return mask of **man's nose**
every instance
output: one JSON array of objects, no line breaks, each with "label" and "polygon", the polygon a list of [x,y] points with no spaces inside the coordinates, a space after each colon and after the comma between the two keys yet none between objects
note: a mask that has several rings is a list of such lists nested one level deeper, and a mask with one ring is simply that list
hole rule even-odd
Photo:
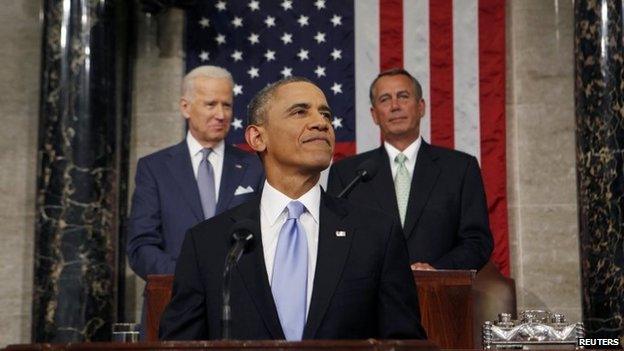
[{"label": "man's nose", "polygon": [[225,109],[223,105],[221,104],[217,104],[217,105],[215,108],[215,116],[216,118],[221,120],[225,119]]},{"label": "man's nose", "polygon": [[325,116],[321,113],[316,113],[310,127],[314,129],[325,131],[329,129],[329,122]]},{"label": "man's nose", "polygon": [[396,110],[400,109],[399,101],[398,98],[395,97],[391,99],[391,110]]}]

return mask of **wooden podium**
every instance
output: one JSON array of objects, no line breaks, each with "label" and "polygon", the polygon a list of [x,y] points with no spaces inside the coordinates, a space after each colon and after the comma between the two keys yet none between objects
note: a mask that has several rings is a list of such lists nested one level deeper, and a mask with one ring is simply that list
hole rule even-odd
[{"label": "wooden podium", "polygon": [[[422,323],[428,334],[429,340],[443,348],[460,348],[469,349],[473,348],[473,302],[472,285],[475,275],[475,271],[412,271],[417,285]],[[146,290],[147,305],[146,326],[146,341],[158,341],[158,329],[160,318],[171,297],[171,291],[173,276],[169,275],[149,275]]]}]

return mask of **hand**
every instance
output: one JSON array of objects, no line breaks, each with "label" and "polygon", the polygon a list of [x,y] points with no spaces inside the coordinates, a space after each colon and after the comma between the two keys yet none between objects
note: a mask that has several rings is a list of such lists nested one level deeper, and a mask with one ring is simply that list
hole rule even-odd
[{"label": "hand", "polygon": [[436,269],[427,263],[420,262],[416,262],[411,264],[411,269],[414,270],[436,270]]}]

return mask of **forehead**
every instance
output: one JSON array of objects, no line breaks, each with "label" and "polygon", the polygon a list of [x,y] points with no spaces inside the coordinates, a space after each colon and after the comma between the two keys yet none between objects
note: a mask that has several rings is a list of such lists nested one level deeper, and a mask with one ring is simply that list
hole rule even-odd
[{"label": "forehead", "polygon": [[278,87],[274,94],[273,99],[275,103],[287,105],[298,103],[321,104],[327,105],[327,102],[324,93],[314,84],[306,82],[292,82]]},{"label": "forehead", "polygon": [[219,92],[226,92],[231,93],[232,87],[232,83],[229,79],[225,78],[197,77],[193,79],[193,91],[197,94],[207,94]]},{"label": "forehead", "polygon": [[398,91],[406,90],[413,93],[414,87],[412,80],[408,76],[401,74],[397,74],[399,75],[385,76],[378,79],[374,86],[373,92],[377,95],[381,93],[386,93]]}]

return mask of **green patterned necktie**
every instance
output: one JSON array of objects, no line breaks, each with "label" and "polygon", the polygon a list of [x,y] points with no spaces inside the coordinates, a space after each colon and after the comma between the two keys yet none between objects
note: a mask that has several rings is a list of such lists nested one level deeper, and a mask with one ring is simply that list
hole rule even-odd
[{"label": "green patterned necktie", "polygon": [[410,191],[411,181],[409,173],[405,165],[407,158],[403,153],[400,153],[395,157],[394,161],[398,166],[396,175],[394,180],[395,190],[401,223],[403,227],[405,222],[405,218],[408,202],[409,195]]}]

